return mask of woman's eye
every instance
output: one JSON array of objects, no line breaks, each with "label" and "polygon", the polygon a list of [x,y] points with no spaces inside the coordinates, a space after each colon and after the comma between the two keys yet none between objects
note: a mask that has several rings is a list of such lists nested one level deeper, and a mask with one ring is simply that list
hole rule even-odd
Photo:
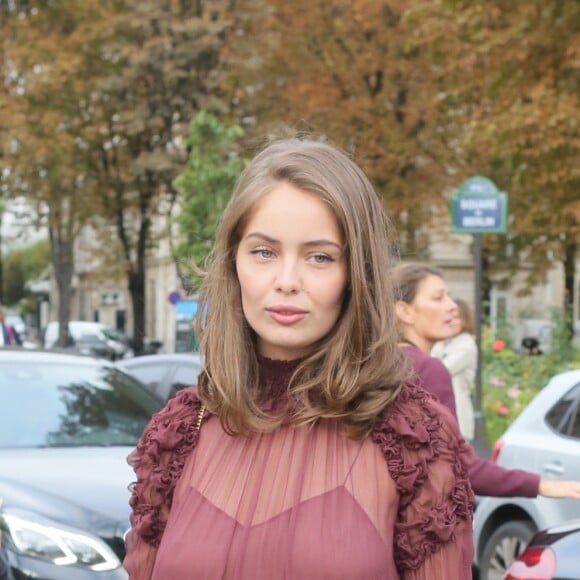
[{"label": "woman's eye", "polygon": [[270,250],[266,248],[260,248],[253,250],[251,253],[254,255],[256,255],[261,258],[268,259],[272,257],[273,257],[273,252]]},{"label": "woman's eye", "polygon": [[311,260],[316,264],[325,264],[329,262],[332,262],[333,260],[330,256],[323,254],[316,254],[312,256],[311,255]]}]

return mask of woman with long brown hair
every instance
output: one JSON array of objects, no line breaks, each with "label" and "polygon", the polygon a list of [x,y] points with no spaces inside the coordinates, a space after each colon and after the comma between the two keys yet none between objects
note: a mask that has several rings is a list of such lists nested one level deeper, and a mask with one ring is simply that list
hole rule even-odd
[{"label": "woman with long brown hair", "polygon": [[419,387],[407,382],[408,368],[397,342],[388,250],[387,221],[377,195],[361,170],[347,155],[326,143],[287,139],[267,146],[246,168],[224,213],[200,296],[199,337],[204,363],[197,390],[185,389],[152,419],[130,459],[137,476],[131,500],[132,514],[125,564],[131,580],[213,579],[217,578],[344,579],[464,580],[470,577],[473,551],[471,524],[473,497],[468,481],[465,444],[450,413]]}]

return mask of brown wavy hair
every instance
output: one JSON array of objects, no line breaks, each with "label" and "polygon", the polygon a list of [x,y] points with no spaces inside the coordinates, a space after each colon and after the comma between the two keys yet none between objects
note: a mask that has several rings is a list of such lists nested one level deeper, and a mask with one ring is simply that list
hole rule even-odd
[{"label": "brown wavy hair", "polygon": [[417,262],[401,262],[394,267],[392,271],[392,282],[394,287],[395,299],[410,304],[415,300],[420,282],[429,276],[436,276],[443,279],[442,271],[435,267],[429,264]]},{"label": "brown wavy hair", "polygon": [[[408,370],[397,344],[392,288],[389,278],[390,259],[388,234],[389,222],[374,189],[360,168],[343,152],[331,145],[318,141],[292,139],[272,142],[252,160],[240,177],[222,218],[200,291],[197,327],[204,367],[199,379],[199,397],[209,411],[219,416],[226,431],[232,434],[271,430],[285,422],[303,425],[329,418],[341,420],[352,437],[359,438],[368,434],[380,414],[395,396],[408,375]],[[332,209],[344,236],[348,268],[348,281],[341,313],[332,330],[313,347],[313,352],[300,362],[290,381],[289,393],[294,411],[290,417],[262,410],[256,335],[244,318],[235,261],[238,244],[257,201],[284,182],[317,196]]]}]

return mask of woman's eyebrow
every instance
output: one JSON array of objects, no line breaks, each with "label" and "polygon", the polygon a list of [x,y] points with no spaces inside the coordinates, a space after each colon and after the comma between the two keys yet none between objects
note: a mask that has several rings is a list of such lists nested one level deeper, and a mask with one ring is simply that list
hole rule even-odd
[{"label": "woman's eyebrow", "polygon": [[274,244],[281,244],[280,240],[278,240],[260,232],[251,232],[245,237],[248,238],[255,238]]},{"label": "woman's eyebrow", "polygon": [[343,250],[343,246],[336,242],[331,240],[325,239],[320,239],[316,240],[311,240],[303,243],[302,245],[308,247],[312,247],[330,245],[335,247],[341,251]]},{"label": "woman's eyebrow", "polygon": [[[332,240],[326,239],[317,239],[304,242],[300,245],[307,247],[314,247],[318,246],[331,245],[335,247],[341,251],[344,249],[342,245]],[[251,232],[245,238],[256,238],[272,244],[281,244],[281,241],[275,238],[273,238],[261,232]]]}]

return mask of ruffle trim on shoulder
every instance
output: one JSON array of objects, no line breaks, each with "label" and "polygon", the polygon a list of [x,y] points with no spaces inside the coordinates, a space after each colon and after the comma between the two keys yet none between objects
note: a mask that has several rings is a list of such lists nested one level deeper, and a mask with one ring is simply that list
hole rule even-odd
[{"label": "ruffle trim on shoulder", "polygon": [[[446,543],[454,540],[454,530],[461,521],[471,521],[474,499],[469,480],[466,458],[467,445],[461,436],[451,414],[442,406],[436,403],[433,397],[422,388],[413,384],[406,384],[372,432],[373,441],[381,448],[390,474],[394,481],[400,498],[397,521],[394,534],[395,562],[400,571],[418,569],[430,555],[434,554]],[[452,479],[450,489],[446,492],[431,486],[431,477],[436,469],[443,469]],[[420,507],[426,503],[431,506],[425,510]]]},{"label": "ruffle trim on shoulder", "polygon": [[199,439],[199,430],[195,427],[201,405],[194,388],[182,389],[160,412],[153,416],[134,451],[128,457],[127,461],[134,469],[138,480],[130,485],[131,492],[130,505],[132,509],[132,530],[146,542],[155,547],[159,545],[167,520],[177,482],[183,471],[186,460]]}]

